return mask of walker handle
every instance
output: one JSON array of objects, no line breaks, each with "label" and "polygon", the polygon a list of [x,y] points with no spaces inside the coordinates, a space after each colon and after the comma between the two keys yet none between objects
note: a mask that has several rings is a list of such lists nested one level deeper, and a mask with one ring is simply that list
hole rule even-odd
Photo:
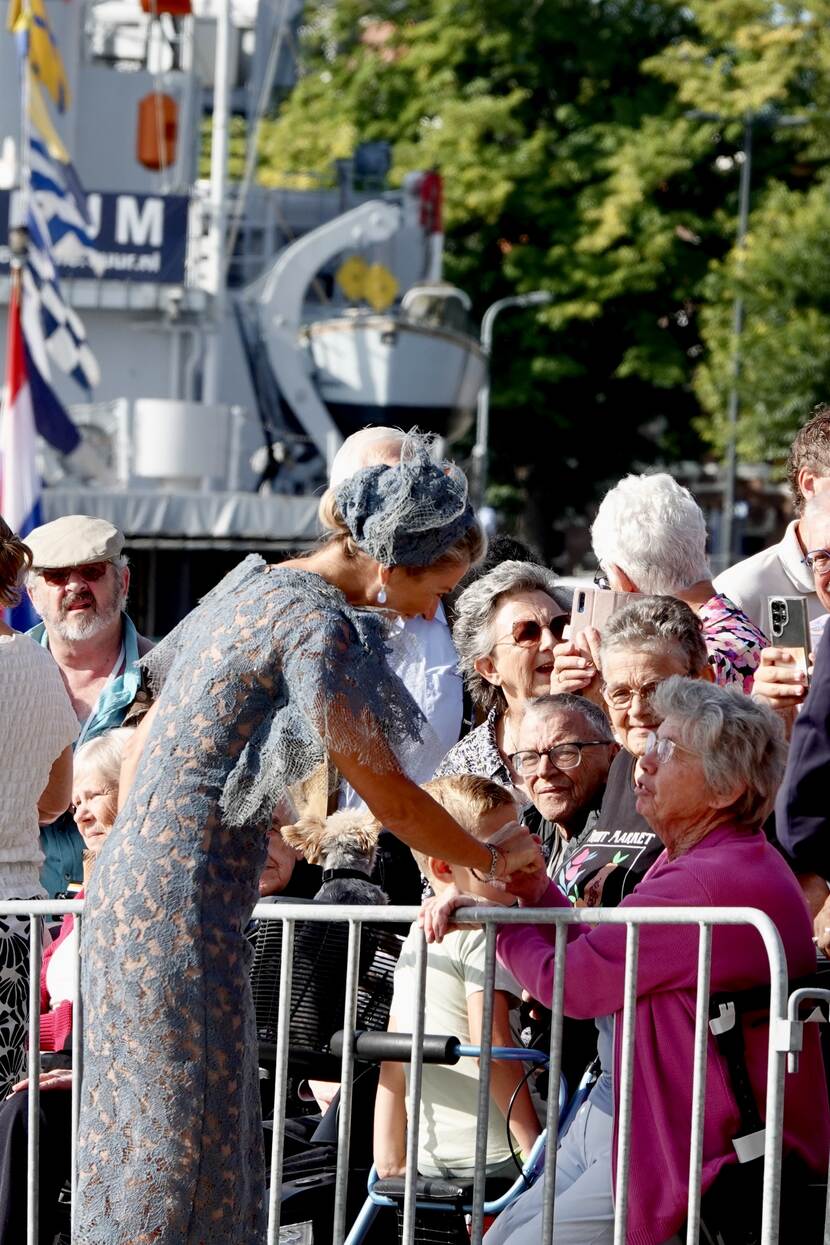
[{"label": "walker handle", "polygon": [[[355,1030],[354,1057],[367,1062],[411,1062],[412,1035],[405,1033]],[[424,1063],[453,1065],[459,1061],[459,1039],[449,1035],[424,1035],[422,1047]],[[343,1056],[344,1030],[338,1030],[332,1036],[330,1042],[330,1054],[337,1056]]]}]

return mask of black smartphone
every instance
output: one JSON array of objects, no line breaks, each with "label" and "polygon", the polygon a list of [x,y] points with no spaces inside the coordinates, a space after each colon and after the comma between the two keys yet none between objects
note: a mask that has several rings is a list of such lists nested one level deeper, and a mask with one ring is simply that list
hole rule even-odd
[{"label": "black smartphone", "polygon": [[792,654],[800,668],[809,678],[809,668],[808,657],[811,647],[808,606],[805,598],[800,596],[767,596],[768,616],[768,635],[772,645],[786,650]]}]

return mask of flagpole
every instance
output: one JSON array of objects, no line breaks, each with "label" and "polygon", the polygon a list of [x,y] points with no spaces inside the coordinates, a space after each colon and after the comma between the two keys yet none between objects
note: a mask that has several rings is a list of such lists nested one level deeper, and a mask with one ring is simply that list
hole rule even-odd
[{"label": "flagpole", "polygon": [[[18,319],[22,314],[23,281],[22,275],[28,251],[28,222],[31,188],[31,171],[29,155],[31,130],[30,114],[30,71],[29,64],[31,5],[30,0],[23,0],[21,20],[24,24],[25,54],[21,57],[20,138],[17,160],[17,176],[18,188],[15,206],[17,219],[15,219],[10,205],[8,236],[10,253],[10,285],[9,310],[16,305]],[[9,327],[13,321],[9,314]]]},{"label": "flagpole", "polygon": [[227,213],[226,209],[230,88],[230,61],[231,9],[230,0],[219,0],[213,9],[216,15],[216,52],[214,70],[213,116],[212,120],[210,185],[211,219],[209,266],[209,285],[212,295],[212,324],[207,337],[203,381],[203,401],[210,403],[218,402],[223,325],[226,302],[226,267],[225,257]]},{"label": "flagpole", "polygon": [[[22,68],[21,77],[21,113],[19,158],[20,184],[19,191],[24,223],[28,221],[31,190],[30,144],[31,132],[30,105],[31,101],[30,68],[29,54],[30,50],[30,35],[32,15],[31,10],[31,0],[23,0],[23,18],[25,25],[25,54],[21,61]],[[25,252],[21,264],[25,261]]]}]

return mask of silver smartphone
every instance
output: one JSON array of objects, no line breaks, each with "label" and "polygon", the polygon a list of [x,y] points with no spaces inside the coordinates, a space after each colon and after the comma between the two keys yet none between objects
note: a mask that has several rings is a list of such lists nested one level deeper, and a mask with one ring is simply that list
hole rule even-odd
[{"label": "silver smartphone", "polygon": [[811,649],[811,639],[807,601],[803,596],[767,596],[768,620],[768,635],[771,645],[781,648],[792,654],[799,667],[809,678],[809,669],[808,656]]},{"label": "silver smartphone", "polygon": [[609,618],[617,611],[638,598],[640,594],[603,589],[597,587],[575,588],[573,599],[570,627],[571,640],[580,632],[591,626],[600,631]]}]

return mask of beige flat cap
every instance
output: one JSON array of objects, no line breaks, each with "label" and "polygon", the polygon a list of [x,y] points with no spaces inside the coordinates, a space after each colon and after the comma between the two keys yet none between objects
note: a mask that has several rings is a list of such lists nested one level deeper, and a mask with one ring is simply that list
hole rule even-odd
[{"label": "beige flat cap", "polygon": [[59,568],[115,559],[120,555],[124,544],[124,534],[107,520],[84,515],[68,515],[33,529],[25,538],[33,556],[33,568]]}]

